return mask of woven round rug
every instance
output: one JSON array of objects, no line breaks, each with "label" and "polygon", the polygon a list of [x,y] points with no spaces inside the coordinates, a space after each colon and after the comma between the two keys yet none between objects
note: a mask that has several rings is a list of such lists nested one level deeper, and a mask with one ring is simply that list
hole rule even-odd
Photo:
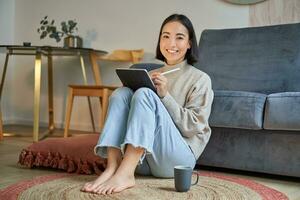
[{"label": "woven round rug", "polygon": [[108,195],[107,196],[81,192],[80,189],[84,184],[84,183],[95,179],[97,176],[85,175],[78,175],[58,174],[38,177],[32,180],[20,182],[10,186],[0,191],[0,199],[13,200],[17,199],[22,200],[55,199],[65,199],[69,200],[86,199],[92,200],[95,199],[100,199],[104,200],[109,199],[118,200],[122,199],[139,200],[147,200],[152,199],[161,200],[169,199],[180,200],[184,199],[211,200],[285,200],[289,199],[282,193],[278,191],[253,181],[245,179],[230,176],[226,176],[218,173],[200,173],[200,178],[198,184],[194,186],[187,192],[182,193],[174,191],[174,179],[159,179],[151,177],[137,177],[136,182],[136,186],[116,194]]}]

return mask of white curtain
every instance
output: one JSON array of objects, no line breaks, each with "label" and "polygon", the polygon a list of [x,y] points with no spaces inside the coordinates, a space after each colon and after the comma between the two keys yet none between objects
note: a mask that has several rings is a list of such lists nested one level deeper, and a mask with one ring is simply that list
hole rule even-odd
[{"label": "white curtain", "polygon": [[273,25],[277,24],[294,23],[300,22],[300,0],[268,0],[261,3],[255,4],[250,6],[249,9],[250,18],[248,19],[250,20],[249,25],[252,26],[256,26]]}]

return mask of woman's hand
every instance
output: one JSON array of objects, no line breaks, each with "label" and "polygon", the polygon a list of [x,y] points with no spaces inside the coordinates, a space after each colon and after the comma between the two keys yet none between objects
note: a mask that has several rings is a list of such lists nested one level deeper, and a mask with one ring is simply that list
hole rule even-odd
[{"label": "woman's hand", "polygon": [[166,97],[164,96],[167,94],[168,90],[167,85],[168,81],[166,77],[162,75],[158,72],[153,72],[155,73],[151,73],[151,78],[157,90],[157,93],[160,98]]}]

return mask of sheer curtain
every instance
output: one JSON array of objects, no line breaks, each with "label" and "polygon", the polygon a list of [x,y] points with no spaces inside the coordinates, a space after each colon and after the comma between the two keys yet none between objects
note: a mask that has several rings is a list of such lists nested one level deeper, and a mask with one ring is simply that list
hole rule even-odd
[{"label": "sheer curtain", "polygon": [[300,22],[300,0],[268,0],[261,3],[252,5],[249,6],[249,26],[256,26],[273,25],[277,24],[294,23]]}]

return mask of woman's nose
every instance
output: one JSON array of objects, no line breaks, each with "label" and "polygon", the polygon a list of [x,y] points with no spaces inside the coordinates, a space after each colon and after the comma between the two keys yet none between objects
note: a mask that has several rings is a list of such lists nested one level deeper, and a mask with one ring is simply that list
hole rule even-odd
[{"label": "woman's nose", "polygon": [[169,46],[173,47],[176,46],[176,40],[171,38],[169,41]]}]

